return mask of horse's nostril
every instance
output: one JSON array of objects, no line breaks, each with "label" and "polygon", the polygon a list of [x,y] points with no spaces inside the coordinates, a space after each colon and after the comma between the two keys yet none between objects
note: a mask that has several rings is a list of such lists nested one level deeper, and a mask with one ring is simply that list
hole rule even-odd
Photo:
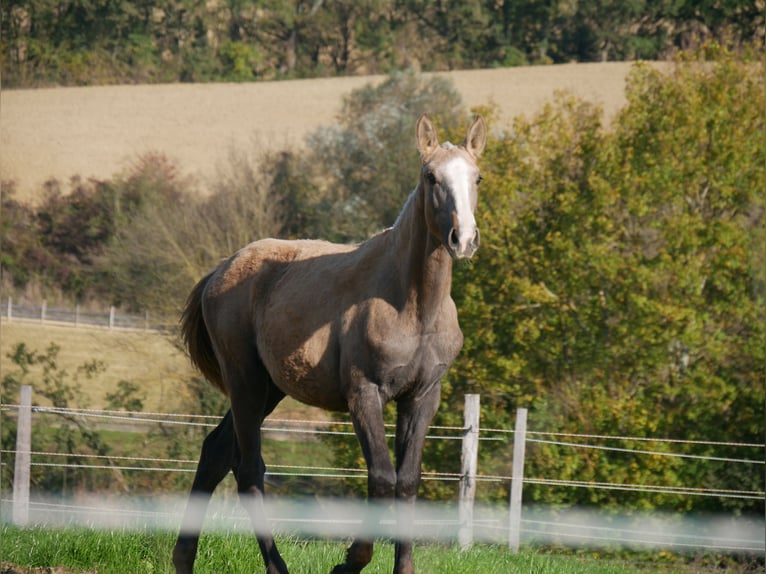
[{"label": "horse's nostril", "polygon": [[449,241],[450,247],[455,248],[459,247],[459,238],[457,232],[455,228],[452,228],[450,233],[449,236]]}]

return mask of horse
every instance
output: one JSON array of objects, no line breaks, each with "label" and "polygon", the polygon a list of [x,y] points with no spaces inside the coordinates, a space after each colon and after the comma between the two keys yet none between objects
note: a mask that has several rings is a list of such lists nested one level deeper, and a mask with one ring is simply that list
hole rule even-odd
[{"label": "horse", "polygon": [[[398,508],[413,508],[419,486],[424,439],[440,401],[441,379],[462,349],[463,339],[451,290],[453,260],[473,257],[481,240],[474,215],[481,178],[477,162],[486,144],[486,126],[480,115],[474,119],[461,144],[440,143],[433,123],[425,114],[416,121],[415,139],[421,162],[419,182],[409,196],[393,226],[356,245],[347,245],[315,240],[262,239],[245,246],[201,279],[191,291],[181,317],[181,331],[191,360],[208,381],[228,395],[230,410],[204,441],[191,493],[205,503],[230,469],[235,475],[239,497],[253,524],[267,574],[286,574],[288,570],[268,529],[264,532],[263,502],[265,465],[261,455],[261,424],[286,395],[321,409],[349,413],[367,465],[367,493],[369,501],[394,501]],[[199,509],[189,503],[172,557],[178,574],[192,573],[202,519]],[[357,536],[346,550],[345,561],[332,569],[333,574],[360,572],[373,558],[373,540]],[[395,542],[395,574],[413,573],[411,537],[403,536]],[[391,459],[385,435],[383,409],[390,400],[396,403],[395,466]]]}]

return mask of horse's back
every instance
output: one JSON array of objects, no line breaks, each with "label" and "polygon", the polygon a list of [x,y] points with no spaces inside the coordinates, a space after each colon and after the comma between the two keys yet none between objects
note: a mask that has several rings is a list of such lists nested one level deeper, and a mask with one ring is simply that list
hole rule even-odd
[{"label": "horse's back", "polygon": [[306,403],[332,410],[345,410],[346,406],[337,383],[337,347],[338,329],[344,306],[339,287],[354,271],[353,253],[357,247],[320,241],[264,239],[247,245],[222,264],[212,276],[205,294],[205,318],[213,339],[218,341],[221,349],[234,349],[236,353],[258,353],[274,383],[286,393]]}]

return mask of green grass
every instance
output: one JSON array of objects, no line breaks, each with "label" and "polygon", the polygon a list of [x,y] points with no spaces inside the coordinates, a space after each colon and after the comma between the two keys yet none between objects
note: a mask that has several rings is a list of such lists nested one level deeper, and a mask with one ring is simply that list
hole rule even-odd
[{"label": "green grass", "polygon": [[[101,574],[149,573],[156,574],[173,572],[170,556],[175,539],[174,534],[163,532],[110,532],[81,529],[21,529],[5,525],[0,528],[0,555],[3,561],[26,567],[64,567],[69,572],[97,572]],[[421,574],[463,574],[467,573],[500,574],[630,574],[646,572],[689,572],[688,568],[676,569],[651,562],[641,564],[630,561],[558,554],[530,549],[514,554],[500,546],[478,545],[464,552],[451,545],[415,545],[415,568]],[[256,543],[251,537],[239,534],[211,534],[202,536],[195,573],[235,574],[263,570]],[[346,543],[285,538],[278,540],[281,552],[292,572],[301,574],[326,573],[343,559]],[[365,570],[366,574],[391,573],[393,566],[393,545],[383,542],[377,545],[373,561]]]}]

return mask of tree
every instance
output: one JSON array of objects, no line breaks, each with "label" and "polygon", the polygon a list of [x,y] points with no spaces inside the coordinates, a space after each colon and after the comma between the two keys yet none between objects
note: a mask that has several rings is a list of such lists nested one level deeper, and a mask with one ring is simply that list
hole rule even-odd
[{"label": "tree", "polygon": [[[763,280],[751,268],[761,248],[753,239],[763,224],[764,205],[760,191],[766,178],[762,110],[764,103],[763,79],[754,67],[714,45],[707,47],[705,66],[682,60],[673,73],[663,74],[647,66],[636,66],[628,88],[628,104],[610,131],[602,128],[599,110],[570,98],[562,97],[531,121],[518,120],[512,136],[487,147],[479,216],[483,243],[473,266],[456,268],[454,290],[466,339],[462,354],[449,376],[436,424],[457,424],[462,393],[481,391],[486,409],[482,425],[511,428],[510,413],[518,406],[528,406],[536,428],[577,433],[763,443],[764,364]],[[565,479],[652,484],[661,477],[672,484],[695,485],[724,488],[759,488],[760,473],[751,468],[734,477],[717,462],[682,464],[676,459],[630,455],[607,457],[553,445],[533,445],[529,453],[530,470]],[[534,500],[707,509],[727,507],[756,509],[744,501],[683,500],[669,495],[643,496],[531,486],[527,491]],[[709,447],[680,445],[681,452],[705,454]],[[446,458],[443,452],[435,452],[425,463]]]},{"label": "tree", "polygon": [[[280,179],[279,183],[287,196],[301,192],[302,198],[294,213],[288,214],[287,224],[293,234],[342,241],[358,241],[392,224],[417,180],[419,161],[413,147],[413,127],[418,117],[427,110],[446,128],[455,125],[461,116],[461,98],[447,80],[436,78],[426,80],[412,72],[392,74],[379,85],[372,85],[353,91],[345,100],[336,126],[317,129],[307,139],[309,151],[300,161],[300,169],[281,170],[294,174],[295,187],[290,179]],[[304,227],[300,229],[288,219],[301,211]],[[284,161],[296,161],[285,156]]]},{"label": "tree", "polygon": [[137,205],[122,223],[107,247],[97,266],[103,277],[103,295],[113,299],[114,304],[136,311],[148,309],[160,315],[177,317],[192,286],[224,257],[232,255],[235,251],[253,240],[278,234],[281,228],[281,206],[279,196],[271,196],[270,175],[266,165],[258,166],[256,160],[246,154],[232,153],[229,165],[222,167],[207,196],[196,190],[193,182],[179,174],[176,167],[165,158],[154,155],[146,156],[129,172],[112,183],[118,197],[133,197]]},{"label": "tree", "polygon": [[[15,400],[23,383],[32,385],[36,397],[44,400],[54,407],[86,406],[85,398],[79,390],[78,383],[81,379],[95,377],[107,367],[98,360],[85,361],[73,376],[58,367],[57,359],[60,348],[52,343],[42,352],[30,349],[25,343],[18,343],[8,355],[13,367],[4,374],[0,386],[0,392],[4,398]],[[59,420],[50,433],[32,433],[32,451],[54,452],[66,455],[65,464],[78,465],[90,454],[109,459],[110,449],[96,430],[83,418],[61,411],[54,415]],[[106,476],[83,469],[71,469],[64,467],[57,471],[43,470],[39,466],[32,471],[31,480],[39,491],[68,495],[81,487],[96,490],[105,487],[110,481]],[[11,452],[15,447],[16,425],[3,423],[2,432],[2,447]],[[120,471],[115,469],[110,476],[123,490],[126,486]],[[61,463],[60,459],[48,462]]]}]

